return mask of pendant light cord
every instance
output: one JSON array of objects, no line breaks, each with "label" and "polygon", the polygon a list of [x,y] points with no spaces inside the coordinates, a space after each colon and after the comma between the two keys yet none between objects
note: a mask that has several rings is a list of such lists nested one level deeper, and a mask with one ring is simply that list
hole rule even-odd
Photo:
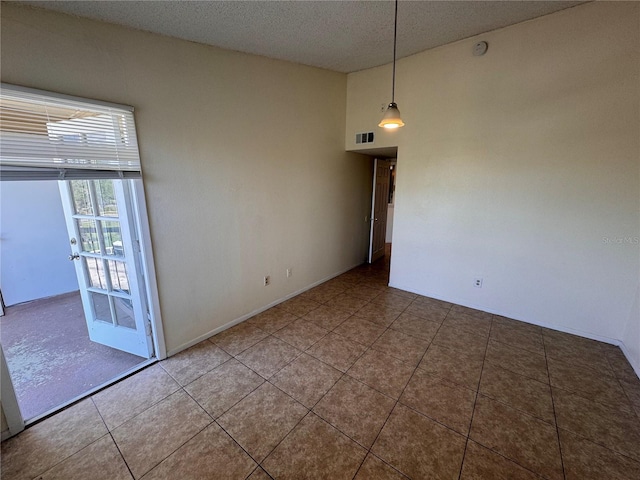
[{"label": "pendant light cord", "polygon": [[397,32],[397,20],[398,4],[398,0],[395,0],[395,5],[394,28],[394,35],[393,58],[393,64],[392,87],[392,103],[396,102],[395,101],[395,83],[396,61],[396,54]]}]

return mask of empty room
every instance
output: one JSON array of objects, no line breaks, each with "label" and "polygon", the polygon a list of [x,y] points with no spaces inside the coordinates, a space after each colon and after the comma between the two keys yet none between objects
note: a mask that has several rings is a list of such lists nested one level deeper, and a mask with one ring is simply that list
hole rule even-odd
[{"label": "empty room", "polygon": [[[0,8],[0,230],[2,479],[254,479],[461,479],[636,480],[640,472],[640,2],[573,1],[272,1],[2,1]],[[69,342],[71,313],[82,344]],[[57,301],[57,317],[40,309]]]}]

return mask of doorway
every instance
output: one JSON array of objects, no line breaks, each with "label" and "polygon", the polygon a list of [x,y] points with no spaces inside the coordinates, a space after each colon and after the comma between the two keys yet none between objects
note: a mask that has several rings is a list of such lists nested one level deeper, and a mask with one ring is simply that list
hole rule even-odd
[{"label": "doorway", "polygon": [[2,184],[2,247],[0,251],[5,314],[0,320],[0,339],[22,417],[30,423],[150,363],[156,358],[155,338],[162,334],[152,328],[152,305],[148,303],[149,293],[156,285],[149,285],[144,247],[148,243],[140,216],[141,180],[107,179],[82,179],[63,181],[9,181]]},{"label": "doorway", "polygon": [[385,257],[385,262],[390,262],[395,198],[395,183],[397,168],[397,159],[386,159],[374,158],[372,196],[370,222],[370,236],[368,256],[368,263],[372,264]]}]

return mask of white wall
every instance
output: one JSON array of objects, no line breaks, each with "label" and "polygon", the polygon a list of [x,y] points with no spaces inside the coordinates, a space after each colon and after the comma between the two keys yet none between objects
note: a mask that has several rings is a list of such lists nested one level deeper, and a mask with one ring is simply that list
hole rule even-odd
[{"label": "white wall", "polygon": [[[224,50],[93,21],[11,4],[2,4],[2,81],[75,95],[134,105],[167,348],[172,353],[238,318],[363,261],[366,249],[371,176],[368,157],[344,153],[346,78],[344,74]],[[263,287],[263,275],[271,275],[272,285]],[[286,279],[286,268],[293,268],[293,277]]]},{"label": "white wall", "polygon": [[392,243],[393,233],[393,225],[394,211],[394,207],[393,203],[388,205],[387,214],[386,239],[385,237],[386,244],[387,243]]},{"label": "white wall", "polygon": [[0,182],[0,283],[5,304],[9,306],[23,302],[78,290],[78,284],[74,266],[68,259],[70,248],[60,195],[57,182],[12,182]]},{"label": "white wall", "polygon": [[[620,242],[616,239],[640,237],[639,201],[640,197],[640,3],[594,2],[409,57],[398,62],[396,99],[407,125],[398,132],[378,134],[376,147],[398,146],[399,169],[397,180],[391,273],[391,285],[519,319],[605,340],[636,343],[626,347],[637,369],[640,365],[638,335],[623,331],[637,332],[638,306],[631,312],[639,284],[640,252],[638,242]],[[376,129],[380,104],[389,100],[390,66],[349,74],[346,147],[351,150],[355,132]],[[484,57],[472,57],[472,45],[479,40],[488,40],[489,50]],[[472,287],[475,276],[484,277],[483,289]]]}]

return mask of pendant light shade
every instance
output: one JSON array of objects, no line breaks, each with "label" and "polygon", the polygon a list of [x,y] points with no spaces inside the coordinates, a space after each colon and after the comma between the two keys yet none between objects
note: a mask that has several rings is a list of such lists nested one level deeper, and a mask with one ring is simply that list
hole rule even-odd
[{"label": "pendant light shade", "polygon": [[401,127],[405,125],[401,118],[400,112],[395,102],[391,102],[388,106],[385,112],[381,121],[377,126],[389,129],[393,129]]},{"label": "pendant light shade", "polygon": [[397,18],[398,0],[396,0],[395,3],[394,30],[393,62],[392,85],[392,98],[378,126],[388,129],[395,129],[405,125],[401,118],[399,109],[395,101],[395,83],[396,61],[397,28]]}]

